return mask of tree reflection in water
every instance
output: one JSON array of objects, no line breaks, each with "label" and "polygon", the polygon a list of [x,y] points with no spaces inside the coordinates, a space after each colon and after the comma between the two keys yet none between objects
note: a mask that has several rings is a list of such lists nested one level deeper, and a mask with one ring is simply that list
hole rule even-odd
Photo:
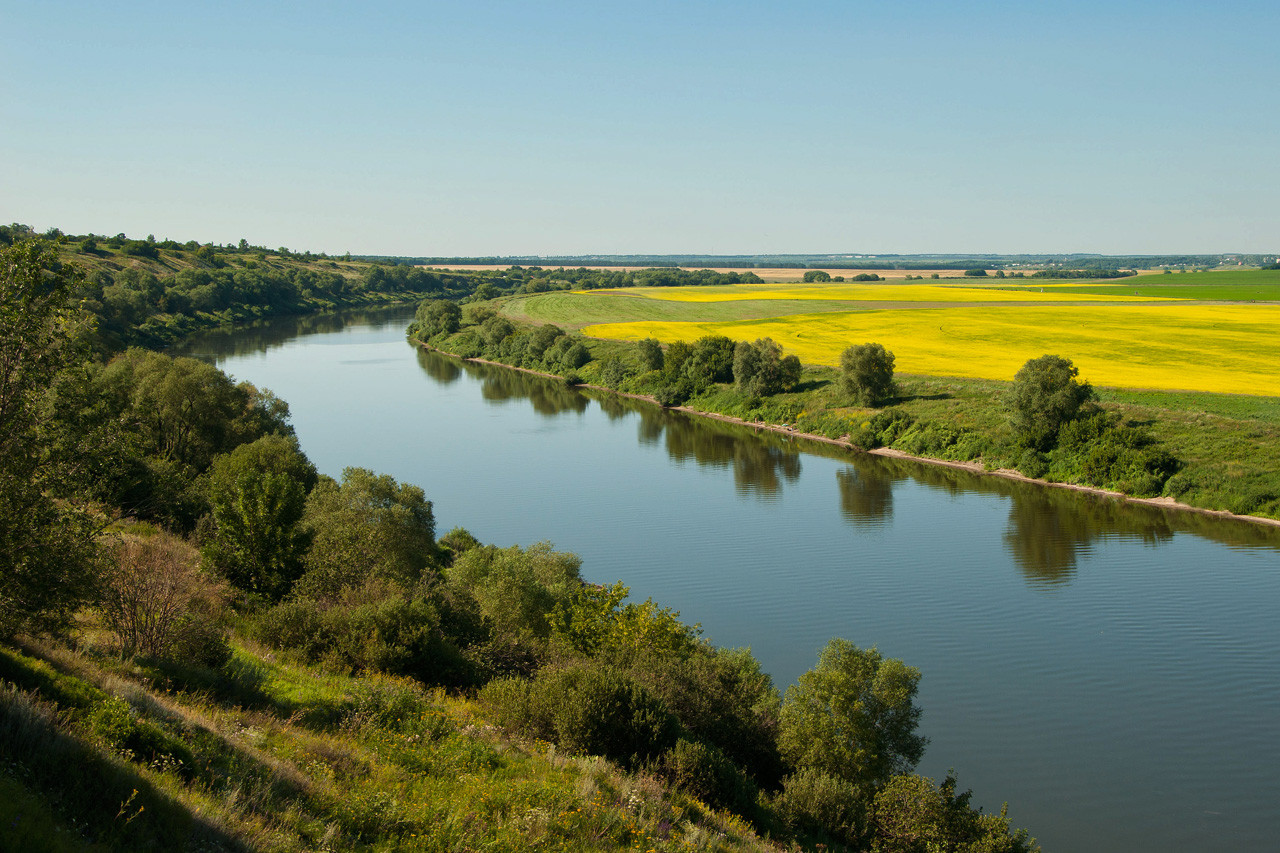
[{"label": "tree reflection in water", "polygon": [[895,483],[905,478],[892,476],[886,465],[867,464],[835,471],[840,495],[841,515],[856,527],[882,527],[892,519],[893,509],[893,490]]},{"label": "tree reflection in water", "polygon": [[419,347],[417,351],[417,361],[427,375],[441,384],[446,385],[456,382],[462,376],[462,370],[458,361],[426,350]]},{"label": "tree reflection in water", "polygon": [[750,428],[708,419],[697,418],[647,405],[638,405],[634,408],[640,418],[639,439],[643,444],[652,444],[665,437],[665,448],[671,459],[678,461],[692,461],[703,467],[729,468],[733,473],[736,490],[740,493],[771,499],[780,495],[783,483],[797,481],[801,471],[800,454],[783,439],[763,434]]}]

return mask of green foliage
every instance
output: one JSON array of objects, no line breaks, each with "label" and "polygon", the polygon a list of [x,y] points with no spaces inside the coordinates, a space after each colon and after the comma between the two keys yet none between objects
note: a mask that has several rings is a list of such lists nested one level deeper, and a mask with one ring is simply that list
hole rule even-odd
[{"label": "green foliage", "polygon": [[551,631],[548,615],[561,603],[570,601],[581,588],[580,559],[574,554],[553,551],[545,541],[523,549],[517,546],[504,549],[493,546],[474,547],[457,556],[447,571],[447,580],[451,586],[468,590],[477,603],[481,615],[496,638],[542,654]]},{"label": "green foliage", "polygon": [[914,775],[897,775],[876,794],[872,808],[872,840],[869,849],[875,853],[919,853],[923,851],[946,850],[958,853],[1029,853],[1040,849],[1024,830],[1012,830],[1003,808],[999,815],[987,815],[969,805],[971,792],[956,794],[956,780],[950,776],[938,787],[930,779]]},{"label": "green foliage", "polygon": [[659,763],[662,776],[672,784],[692,794],[704,802],[719,808],[725,808],[739,814],[749,815],[754,811],[758,794],[756,786],[733,761],[718,749],[700,742],[680,738],[672,748],[663,754]]},{"label": "green foliage", "polygon": [[675,743],[679,725],[657,698],[625,674],[611,668],[580,664],[562,669],[544,670],[531,682],[525,683],[502,680],[487,685],[480,693],[480,700],[490,706],[502,722],[531,736],[553,741],[563,748],[576,753],[605,756],[626,766],[633,766],[655,758]]},{"label": "green foliage", "polygon": [[805,283],[823,283],[832,281],[829,273],[821,270],[808,270],[803,274],[802,279]]},{"label": "green foliage", "polygon": [[434,299],[425,301],[419,305],[415,317],[415,324],[409,332],[425,339],[455,333],[461,326],[462,308],[454,301]]},{"label": "green foliage", "polygon": [[661,370],[664,365],[664,357],[660,342],[654,338],[645,338],[636,343],[643,370]]},{"label": "green foliage", "polygon": [[842,639],[833,639],[821,652],[817,666],[807,672],[785,694],[780,720],[779,747],[784,757],[796,768],[811,768],[834,775],[855,786],[872,789],[886,782],[893,774],[910,771],[922,756],[927,740],[915,732],[921,712],[914,702],[921,672],[899,660],[882,658],[876,649],[863,650]]},{"label": "green foliage", "polygon": [[209,494],[215,531],[205,549],[206,558],[239,590],[278,601],[301,573],[302,559],[311,538],[301,526],[307,489],[317,481],[315,469],[298,448],[293,436],[268,435],[217,458],[209,471]]},{"label": "green foliage", "polygon": [[985,277],[988,275],[985,269],[980,267],[978,268],[974,268],[966,269],[963,274],[967,277]]},{"label": "green foliage", "polygon": [[733,367],[734,382],[739,389],[754,397],[765,397],[793,389],[800,379],[801,365],[796,355],[781,357],[781,347],[768,337],[752,343],[741,340],[735,345]]},{"label": "green foliage", "polygon": [[884,446],[891,446],[915,424],[915,419],[901,408],[884,409],[858,425],[850,434],[850,440],[855,446],[865,449],[872,449]]},{"label": "green foliage", "polygon": [[306,499],[303,523],[310,534],[311,546],[305,557],[305,575],[299,580],[299,593],[315,599],[330,599],[342,594],[344,589],[362,587],[369,579],[380,579],[411,587],[422,579],[427,568],[438,563],[433,508],[421,488],[366,469],[353,467],[344,469],[340,483],[324,477]]},{"label": "green foliage", "polygon": [[860,405],[872,407],[879,406],[892,397],[896,391],[893,377],[895,357],[879,343],[868,343],[849,347],[841,353],[840,362],[842,387]]},{"label": "green foliage", "polygon": [[97,554],[94,521],[77,506],[54,500],[52,493],[70,491],[74,460],[49,454],[48,436],[55,418],[49,389],[60,372],[67,370],[77,358],[76,343],[85,328],[80,314],[65,307],[77,282],[76,272],[59,264],[53,251],[30,240],[0,250],[0,638],[21,630],[60,630],[68,624],[75,609],[89,596]]},{"label": "green foliage", "polygon": [[1007,404],[1010,411],[1010,423],[1018,439],[1024,446],[1043,451],[1052,449],[1063,425],[1077,417],[1089,402],[1096,398],[1091,385],[1077,382],[1078,369],[1067,359],[1054,355],[1045,355],[1026,362],[1016,375],[1007,396]]},{"label": "green foliage", "polygon": [[413,591],[373,580],[364,586],[344,589],[340,597],[325,602],[301,598],[288,599],[260,614],[253,624],[258,639],[273,647],[291,652],[306,662],[320,663],[339,672],[382,672],[412,676],[429,684],[468,684],[474,679],[473,668],[443,630],[441,609],[448,606],[439,593],[426,588]]},{"label": "green foliage", "polygon": [[863,789],[840,776],[807,766],[783,780],[783,789],[773,800],[773,805],[788,827],[794,831],[812,836],[825,837],[841,843],[861,848],[866,837],[868,804]]}]

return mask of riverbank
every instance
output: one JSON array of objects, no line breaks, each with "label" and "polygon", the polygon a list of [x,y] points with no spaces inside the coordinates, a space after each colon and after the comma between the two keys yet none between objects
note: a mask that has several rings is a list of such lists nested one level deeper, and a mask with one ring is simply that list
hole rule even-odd
[{"label": "riverbank", "polygon": [[[687,405],[666,407],[688,414],[777,434],[791,438],[820,443],[849,451],[962,470],[967,472],[1124,501],[1130,503],[1194,513],[1202,516],[1228,519],[1271,527],[1280,528],[1280,519],[1197,506],[1167,496],[1139,497],[1122,492],[1079,483],[1062,482],[1029,476],[1013,468],[1003,467],[990,467],[980,460],[955,460],[911,453],[892,447],[863,448],[849,440],[848,434],[836,437],[800,430],[790,424],[748,419]],[[516,366],[492,359],[477,357],[465,357],[416,339],[416,343],[424,349],[464,361],[490,365],[563,382],[566,377],[548,371]],[[597,383],[581,382],[578,387],[640,401],[657,406],[662,406],[652,395],[621,390]]]}]

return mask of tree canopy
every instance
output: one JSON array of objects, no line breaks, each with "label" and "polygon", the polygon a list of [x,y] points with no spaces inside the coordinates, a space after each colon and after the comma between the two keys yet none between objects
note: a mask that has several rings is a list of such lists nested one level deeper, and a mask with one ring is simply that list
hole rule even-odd
[{"label": "tree canopy", "polygon": [[861,406],[879,406],[893,396],[896,390],[893,378],[895,356],[879,343],[868,343],[849,347],[842,352],[840,360],[842,386]]},{"label": "tree canopy", "polygon": [[1051,449],[1057,442],[1059,431],[1064,424],[1075,419],[1096,396],[1091,386],[1077,381],[1078,370],[1071,361],[1060,356],[1047,354],[1027,361],[1015,376],[1008,394],[1011,426],[1019,440],[1028,447],[1042,451]]}]

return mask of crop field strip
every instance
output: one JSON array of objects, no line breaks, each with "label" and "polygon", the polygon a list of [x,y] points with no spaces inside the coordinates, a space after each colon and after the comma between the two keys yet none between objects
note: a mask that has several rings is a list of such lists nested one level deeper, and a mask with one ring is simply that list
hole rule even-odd
[{"label": "crop field strip", "polygon": [[[1258,304],[1280,296],[1280,273],[1252,271],[1244,273],[1178,274],[1176,283],[1140,286],[1141,296],[1120,284],[1049,283],[1024,287],[878,284],[746,285],[690,289],[662,288],[551,294],[529,298],[520,307],[530,317],[585,325],[584,332],[592,337],[633,340],[651,336],[667,342],[723,333],[738,340],[771,337],[807,363],[835,365],[842,350],[852,343],[879,341],[895,353],[900,373],[1008,380],[1028,358],[1054,352],[1071,358],[1088,381],[1107,387],[1280,396],[1280,377],[1273,367],[1280,359],[1280,304]],[[1258,302],[1229,299],[1249,295]]]}]

